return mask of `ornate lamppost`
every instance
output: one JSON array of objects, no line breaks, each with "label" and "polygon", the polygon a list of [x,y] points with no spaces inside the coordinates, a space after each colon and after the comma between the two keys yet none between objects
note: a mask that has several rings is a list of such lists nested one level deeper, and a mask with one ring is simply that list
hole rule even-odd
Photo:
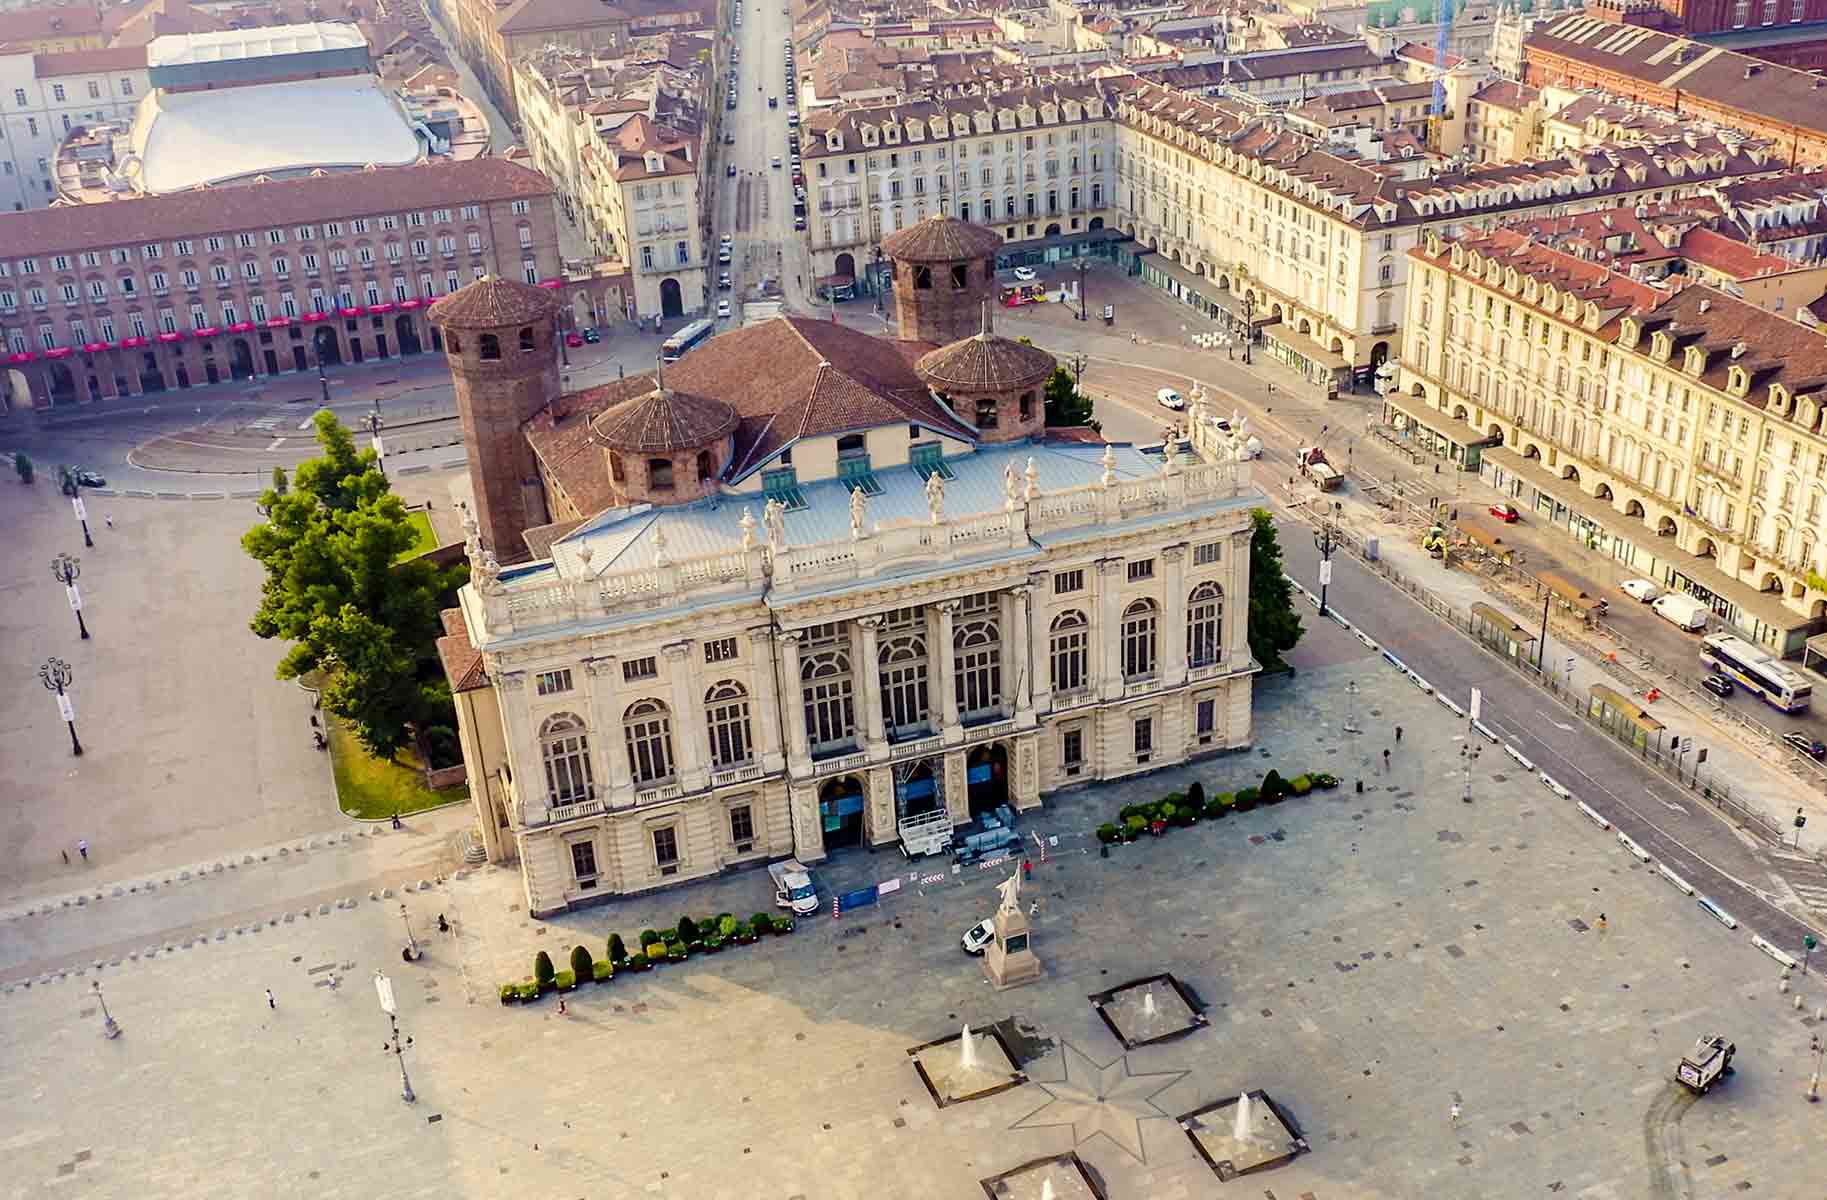
[{"label": "ornate lamppost", "polygon": [[377,969],[373,977],[381,1009],[389,1017],[390,1027],[389,1040],[383,1042],[383,1051],[394,1055],[399,1062],[402,1084],[402,1100],[407,1103],[416,1103],[416,1097],[409,1080],[403,1057],[403,1049],[412,1047],[412,1037],[405,1037],[403,1046],[397,1019],[397,1010],[391,980],[382,972]]},{"label": "ornate lamppost", "polygon": [[100,981],[92,981],[92,992],[99,1004],[104,1019],[103,1030],[104,1036],[111,1040],[118,1037],[121,1032],[121,1027],[112,1017],[107,1007],[102,992]]},{"label": "ornate lamppost", "polygon": [[61,552],[51,561],[51,570],[54,578],[66,587],[69,602],[78,622],[81,639],[86,640],[90,638],[82,612],[82,600],[76,581],[80,574],[80,558]]},{"label": "ornate lamppost", "polygon": [[69,726],[73,756],[81,756],[84,752],[75,730],[73,705],[66,691],[73,679],[73,673],[68,663],[53,656],[40,667],[39,676],[46,689],[55,693],[61,716]]}]

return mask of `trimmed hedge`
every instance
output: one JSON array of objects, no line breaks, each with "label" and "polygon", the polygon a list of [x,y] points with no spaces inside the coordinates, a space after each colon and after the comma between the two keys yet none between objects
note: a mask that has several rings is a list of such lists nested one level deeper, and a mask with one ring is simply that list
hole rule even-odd
[{"label": "trimmed hedge", "polygon": [[555,970],[551,959],[547,952],[541,950],[536,955],[533,974],[534,978],[543,990],[549,988],[554,984]]},{"label": "trimmed hedge", "polygon": [[603,983],[611,980],[616,970],[614,962],[603,960],[599,960],[592,963],[592,969],[591,976],[594,982]]}]

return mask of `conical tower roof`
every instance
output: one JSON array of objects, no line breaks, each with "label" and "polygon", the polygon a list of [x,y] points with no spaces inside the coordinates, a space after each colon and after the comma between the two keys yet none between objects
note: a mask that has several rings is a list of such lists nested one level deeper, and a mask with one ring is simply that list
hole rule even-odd
[{"label": "conical tower roof", "polygon": [[881,246],[884,255],[895,260],[916,263],[936,263],[970,261],[988,257],[1004,244],[1002,237],[990,229],[942,215],[932,215],[882,239]]},{"label": "conical tower roof", "polygon": [[991,304],[985,300],[983,307],[983,327],[980,333],[930,351],[918,360],[915,371],[936,391],[962,393],[1012,391],[1041,384],[1054,370],[1056,359],[1043,349],[994,334]]},{"label": "conical tower roof", "polygon": [[551,320],[560,308],[560,303],[553,290],[490,275],[482,278],[437,301],[427,310],[429,319],[441,327],[462,331],[491,329],[525,325]]},{"label": "conical tower roof", "polygon": [[738,424],[738,413],[729,403],[662,387],[609,407],[591,421],[591,440],[600,445],[633,453],[665,453],[709,447],[732,433]]}]

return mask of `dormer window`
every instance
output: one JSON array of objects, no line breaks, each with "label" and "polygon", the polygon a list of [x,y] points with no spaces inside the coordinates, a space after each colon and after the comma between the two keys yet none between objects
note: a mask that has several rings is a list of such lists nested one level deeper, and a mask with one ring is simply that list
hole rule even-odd
[{"label": "dormer window", "polygon": [[645,157],[646,170],[650,173],[657,173],[663,170],[663,161],[661,157],[658,153],[648,152]]},{"label": "dormer window", "polygon": [[1734,366],[1728,369],[1727,390],[1731,395],[1743,397],[1748,391],[1749,377],[1745,370],[1740,367]]}]

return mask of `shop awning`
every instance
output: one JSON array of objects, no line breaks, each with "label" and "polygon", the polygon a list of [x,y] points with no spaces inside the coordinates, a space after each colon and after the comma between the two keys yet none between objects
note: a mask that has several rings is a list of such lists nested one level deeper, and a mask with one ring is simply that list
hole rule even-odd
[{"label": "shop awning", "polygon": [[1272,330],[1265,330],[1263,334],[1265,341],[1275,342],[1319,365],[1335,372],[1350,370],[1351,364],[1348,359],[1326,348],[1309,336],[1299,333],[1284,321]]}]

